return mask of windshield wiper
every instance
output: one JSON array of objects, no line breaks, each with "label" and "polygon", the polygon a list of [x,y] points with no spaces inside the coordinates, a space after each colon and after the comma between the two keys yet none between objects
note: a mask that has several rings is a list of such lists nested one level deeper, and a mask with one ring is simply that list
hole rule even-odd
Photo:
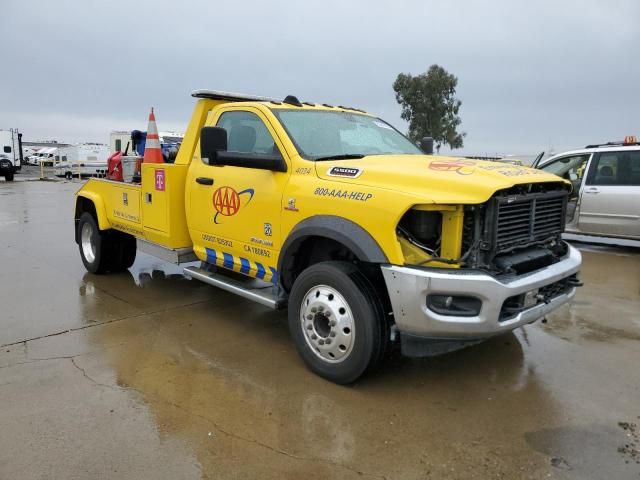
[{"label": "windshield wiper", "polygon": [[335,155],[320,157],[315,159],[315,161],[340,160],[345,159],[359,159],[364,158],[365,155],[361,154],[337,154],[339,155]]}]

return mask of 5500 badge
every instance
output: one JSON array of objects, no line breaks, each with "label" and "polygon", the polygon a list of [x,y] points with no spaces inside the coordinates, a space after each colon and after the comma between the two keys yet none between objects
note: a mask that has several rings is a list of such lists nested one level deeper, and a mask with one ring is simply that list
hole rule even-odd
[{"label": "5500 badge", "polygon": [[363,172],[363,170],[359,168],[350,167],[332,166],[327,172],[327,176],[339,177],[356,178],[360,176]]}]

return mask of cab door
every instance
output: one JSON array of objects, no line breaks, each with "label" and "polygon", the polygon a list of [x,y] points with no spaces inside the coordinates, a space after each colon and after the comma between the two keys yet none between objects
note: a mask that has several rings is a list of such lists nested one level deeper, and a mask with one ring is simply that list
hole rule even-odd
[{"label": "cab door", "polygon": [[[287,173],[246,167],[207,165],[200,160],[198,146],[188,180],[190,184],[190,208],[191,226],[197,232],[193,239],[196,253],[211,263],[262,279],[275,281],[278,253],[281,246],[281,207],[284,189],[289,178],[290,160],[285,157],[288,167]],[[228,152],[273,154],[280,155],[285,151],[271,124],[263,113],[256,108],[242,107],[229,107],[219,111],[207,124],[222,127],[227,131]]]},{"label": "cab door", "polygon": [[640,238],[640,150],[629,150],[625,150],[597,153],[591,163],[585,184],[583,188],[579,216],[579,229],[581,233],[609,236],[620,236],[630,238]]},{"label": "cab door", "polygon": [[572,185],[572,191],[568,200],[566,221],[568,229],[575,229],[577,222],[576,212],[580,209],[580,198],[583,187],[585,176],[591,157],[591,153],[575,153],[556,158],[540,167],[544,171],[557,175],[566,180],[570,181]]}]

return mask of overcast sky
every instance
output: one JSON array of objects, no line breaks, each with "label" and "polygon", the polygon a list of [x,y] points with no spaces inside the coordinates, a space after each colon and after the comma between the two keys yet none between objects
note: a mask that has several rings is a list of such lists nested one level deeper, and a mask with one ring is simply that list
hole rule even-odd
[{"label": "overcast sky", "polygon": [[350,105],[373,112],[406,132],[391,85],[399,72],[419,74],[436,62],[459,78],[457,95],[462,101],[462,130],[467,132],[463,153],[472,154],[530,154],[553,147],[556,151],[640,133],[640,4],[637,0],[563,1],[401,1],[226,1],[62,1],[0,0],[2,70],[0,76],[0,128],[19,127],[26,140],[51,139],[68,142],[95,141],[107,143],[110,130],[145,129],[149,108],[155,105],[159,130],[185,130],[194,103],[189,93],[198,87],[280,97],[295,93],[301,100]]}]

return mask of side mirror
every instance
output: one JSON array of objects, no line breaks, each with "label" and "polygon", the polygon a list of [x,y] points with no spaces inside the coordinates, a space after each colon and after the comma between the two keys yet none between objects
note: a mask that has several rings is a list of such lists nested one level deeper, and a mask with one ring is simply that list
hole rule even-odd
[{"label": "side mirror", "polygon": [[223,165],[239,167],[283,172],[287,172],[287,165],[282,156],[280,155],[253,153],[218,151],[216,165]]},{"label": "side mirror", "polygon": [[221,127],[203,127],[201,130],[200,145],[201,157],[203,162],[209,165],[225,166],[232,166],[283,172],[287,172],[287,165],[282,156],[278,153],[277,155],[269,154],[263,154],[248,152],[231,152],[227,151],[227,131]]},{"label": "side mirror", "polygon": [[423,152],[428,155],[432,155],[434,150],[434,139],[431,137],[424,137],[420,140],[419,145],[420,147]]},{"label": "side mirror", "polygon": [[200,144],[200,150],[202,161],[209,165],[219,164],[218,159],[218,153],[223,152],[227,150],[227,133],[225,129],[221,127],[204,127],[201,129]]}]

